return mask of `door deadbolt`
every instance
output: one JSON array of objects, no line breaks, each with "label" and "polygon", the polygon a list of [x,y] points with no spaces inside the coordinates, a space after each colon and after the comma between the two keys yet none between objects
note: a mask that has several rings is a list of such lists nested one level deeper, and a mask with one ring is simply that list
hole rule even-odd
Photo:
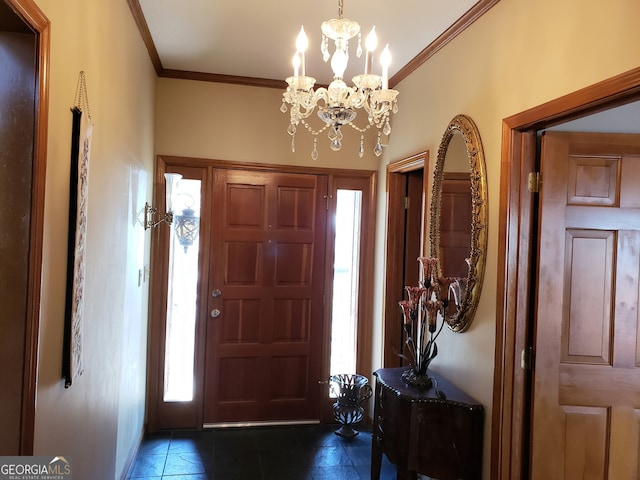
[{"label": "door deadbolt", "polygon": [[217,298],[221,296],[222,294],[221,290],[217,289],[216,289],[212,291],[212,297]]},{"label": "door deadbolt", "polygon": [[210,316],[213,318],[216,318],[220,316],[221,312],[219,309],[214,309],[210,312]]}]

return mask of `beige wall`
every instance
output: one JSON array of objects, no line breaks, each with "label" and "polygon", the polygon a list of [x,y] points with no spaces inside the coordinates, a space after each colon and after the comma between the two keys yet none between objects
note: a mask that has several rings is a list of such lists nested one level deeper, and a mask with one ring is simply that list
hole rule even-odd
[{"label": "beige wall", "polygon": [[[384,158],[385,163],[425,149],[430,150],[432,171],[441,138],[450,120],[458,113],[469,115],[477,125],[483,142],[488,176],[489,208],[488,262],[480,305],[471,328],[463,335],[445,331],[439,338],[439,353],[432,366],[452,379],[486,406],[485,469],[484,478],[489,479],[489,453],[496,314],[496,297],[500,167],[502,119],[636,67],[640,64],[640,32],[635,25],[640,15],[640,3],[635,0],[615,0],[605,3],[594,0],[539,0],[534,2],[523,0],[501,0],[497,5],[398,86],[400,110],[393,122],[394,132]],[[381,195],[379,206],[379,228],[377,289],[382,290],[384,240],[382,227],[386,221],[384,199]],[[384,186],[385,174],[381,166],[380,186]],[[382,312],[382,298],[375,311]]]},{"label": "beige wall", "polygon": [[[360,134],[351,128],[343,128],[345,138],[342,150],[337,153],[330,150],[326,131],[318,136],[319,158],[315,161],[310,158],[313,144],[310,134],[300,126],[296,135],[296,152],[291,152],[291,137],[287,133],[289,114],[280,112],[283,90],[277,89],[159,78],[158,85],[156,127],[156,152],[160,154],[243,162],[250,162],[321,167],[377,169],[379,159],[373,153],[375,138],[371,130],[367,133],[365,144],[366,153],[362,159],[358,157]],[[314,113],[308,122],[317,128],[322,124]]]},{"label": "beige wall", "polygon": [[[155,74],[126,1],[35,0],[51,23],[50,92],[41,314],[35,443],[35,455],[63,455],[72,458],[74,478],[102,480],[121,478],[128,456],[133,453],[143,429],[146,364],[147,281],[138,286],[138,272],[148,261],[149,237],[135,218],[152,191]],[[84,374],[67,390],[61,377],[62,342],[64,311],[71,119],[70,108],[73,104],[80,70],[86,71],[91,114],[94,122],[89,177],[87,252],[83,349],[84,353]]]}]

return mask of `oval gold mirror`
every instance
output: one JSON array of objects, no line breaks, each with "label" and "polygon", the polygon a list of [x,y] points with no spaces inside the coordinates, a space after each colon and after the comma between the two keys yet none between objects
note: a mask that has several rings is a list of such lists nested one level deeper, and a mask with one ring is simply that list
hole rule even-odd
[{"label": "oval gold mirror", "polygon": [[445,312],[445,320],[452,331],[463,332],[471,325],[480,297],[485,266],[487,238],[487,195],[485,163],[480,135],[474,122],[466,115],[457,115],[448,125],[440,144],[434,174],[430,212],[430,242],[431,256],[438,259],[440,275],[448,280],[445,284],[450,286],[446,296],[448,300]]}]

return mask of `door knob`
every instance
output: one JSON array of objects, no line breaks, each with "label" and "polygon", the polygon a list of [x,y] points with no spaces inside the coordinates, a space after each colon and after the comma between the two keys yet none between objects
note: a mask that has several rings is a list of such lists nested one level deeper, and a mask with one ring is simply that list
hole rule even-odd
[{"label": "door knob", "polygon": [[210,312],[210,316],[213,318],[216,318],[220,316],[221,312],[219,309],[214,309]]}]

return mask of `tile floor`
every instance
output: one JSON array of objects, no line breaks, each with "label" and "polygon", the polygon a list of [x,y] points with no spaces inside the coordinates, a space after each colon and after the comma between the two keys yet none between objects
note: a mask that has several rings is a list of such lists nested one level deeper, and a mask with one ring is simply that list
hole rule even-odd
[{"label": "tile floor", "polygon": [[[371,433],[363,427],[359,428],[360,434],[348,441],[334,434],[338,426],[334,425],[296,426],[219,429],[200,431],[175,431],[145,436],[127,478],[133,480],[312,480],[320,479],[347,480],[370,479]],[[395,467],[383,456],[381,480],[391,480],[396,478]]]}]

